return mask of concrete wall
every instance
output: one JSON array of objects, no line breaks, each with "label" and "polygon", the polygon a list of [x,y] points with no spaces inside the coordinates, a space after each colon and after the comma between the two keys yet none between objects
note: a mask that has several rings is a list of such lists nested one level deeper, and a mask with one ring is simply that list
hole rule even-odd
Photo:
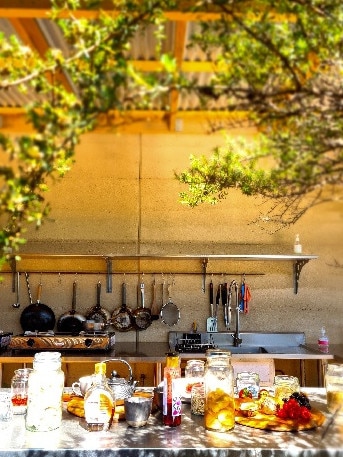
[{"label": "concrete wall", "polygon": [[[315,254],[320,257],[306,264],[301,273],[299,294],[293,293],[292,262],[233,262],[221,264],[210,263],[207,283],[212,277],[215,287],[222,281],[240,280],[244,272],[251,291],[250,313],[241,317],[242,330],[305,331],[308,342],[316,342],[321,326],[326,326],[331,343],[342,343],[343,302],[342,285],[343,246],[342,237],[343,215],[342,204],[330,203],[311,209],[294,227],[271,234],[256,225],[250,224],[261,208],[259,199],[242,197],[239,192],[232,191],[226,200],[216,206],[203,205],[193,210],[178,203],[178,193],[183,189],[173,176],[174,169],[180,171],[188,165],[190,154],[208,153],[212,147],[223,142],[221,136],[175,134],[165,135],[124,135],[95,133],[84,137],[78,148],[73,169],[64,179],[53,184],[47,198],[53,208],[50,217],[39,231],[30,226],[27,233],[28,243],[23,249],[23,253],[56,254],[233,254],[292,254],[295,234],[300,233],[304,254]],[[146,289],[146,305],[150,306],[153,279],[157,284],[157,302],[162,304],[161,283],[173,280],[172,299],[180,309],[181,318],[177,326],[169,327],[159,320],[139,334],[140,341],[165,341],[170,330],[190,330],[194,321],[200,330],[204,330],[209,311],[208,293],[201,290],[201,264],[197,265],[197,274],[169,274],[168,267],[156,264],[153,275],[142,270]],[[101,304],[112,311],[121,304],[120,286],[125,277],[122,272],[117,274],[114,266],[112,294],[105,293],[105,272],[90,274],[45,273],[43,265],[41,274],[37,271],[29,276],[35,301],[36,287],[41,279],[43,284],[42,302],[53,308],[57,317],[71,308],[72,281],[78,277],[77,311],[84,312],[96,303],[96,284],[99,279],[103,284]],[[1,310],[0,329],[21,333],[19,321],[21,312],[29,304],[24,275],[21,275],[20,308],[14,309],[15,296],[11,288],[12,275],[6,272],[0,288]],[[137,287],[142,275],[127,274],[124,279],[128,284],[128,302],[134,309],[137,305]],[[118,341],[135,341],[136,332],[117,333]],[[221,309],[220,316],[220,330],[224,329]],[[75,259],[75,273],[79,267]]]}]

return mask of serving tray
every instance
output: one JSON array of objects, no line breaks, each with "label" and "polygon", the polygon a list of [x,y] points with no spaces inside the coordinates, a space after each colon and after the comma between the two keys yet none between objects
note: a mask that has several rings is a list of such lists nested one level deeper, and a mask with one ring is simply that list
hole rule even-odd
[{"label": "serving tray", "polygon": [[311,419],[305,422],[297,420],[289,419],[284,419],[280,418],[275,415],[269,415],[258,412],[255,416],[250,417],[246,417],[239,413],[236,413],[235,421],[239,424],[250,427],[260,429],[278,431],[293,431],[308,430],[316,428],[320,426],[324,423],[325,419],[324,414],[320,411],[316,409],[312,408],[311,411]]}]

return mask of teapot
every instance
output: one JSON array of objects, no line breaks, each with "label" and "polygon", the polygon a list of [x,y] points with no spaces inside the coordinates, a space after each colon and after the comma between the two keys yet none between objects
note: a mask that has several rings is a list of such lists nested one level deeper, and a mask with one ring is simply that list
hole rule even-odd
[{"label": "teapot", "polygon": [[116,400],[123,400],[132,396],[134,392],[137,382],[133,380],[133,376],[132,369],[129,363],[122,359],[118,358],[114,358],[112,359],[108,359],[104,361],[105,363],[110,362],[120,362],[126,365],[128,369],[128,377],[127,379],[119,377],[117,371],[113,370],[111,376],[108,380],[108,385],[113,391],[115,395]]}]

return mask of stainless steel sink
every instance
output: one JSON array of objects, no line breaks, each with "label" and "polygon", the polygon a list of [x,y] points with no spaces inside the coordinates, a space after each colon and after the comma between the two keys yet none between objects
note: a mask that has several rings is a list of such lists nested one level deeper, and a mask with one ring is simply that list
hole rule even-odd
[{"label": "stainless steel sink", "polygon": [[233,354],[258,354],[265,353],[269,352],[263,347],[257,346],[242,346],[238,347],[232,346],[230,346],[225,349],[228,349]]}]

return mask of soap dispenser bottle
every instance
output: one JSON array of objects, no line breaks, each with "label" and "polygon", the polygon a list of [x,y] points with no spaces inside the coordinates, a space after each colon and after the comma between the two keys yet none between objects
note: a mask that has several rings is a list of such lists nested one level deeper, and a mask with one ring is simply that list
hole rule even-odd
[{"label": "soap dispenser bottle", "polygon": [[303,253],[302,252],[302,246],[300,242],[300,238],[299,234],[296,234],[295,238],[294,247],[294,253],[299,254]]},{"label": "soap dispenser bottle", "polygon": [[318,347],[321,352],[323,352],[327,353],[329,350],[329,341],[328,337],[326,333],[325,327],[323,327],[322,326],[320,335],[318,339]]}]

